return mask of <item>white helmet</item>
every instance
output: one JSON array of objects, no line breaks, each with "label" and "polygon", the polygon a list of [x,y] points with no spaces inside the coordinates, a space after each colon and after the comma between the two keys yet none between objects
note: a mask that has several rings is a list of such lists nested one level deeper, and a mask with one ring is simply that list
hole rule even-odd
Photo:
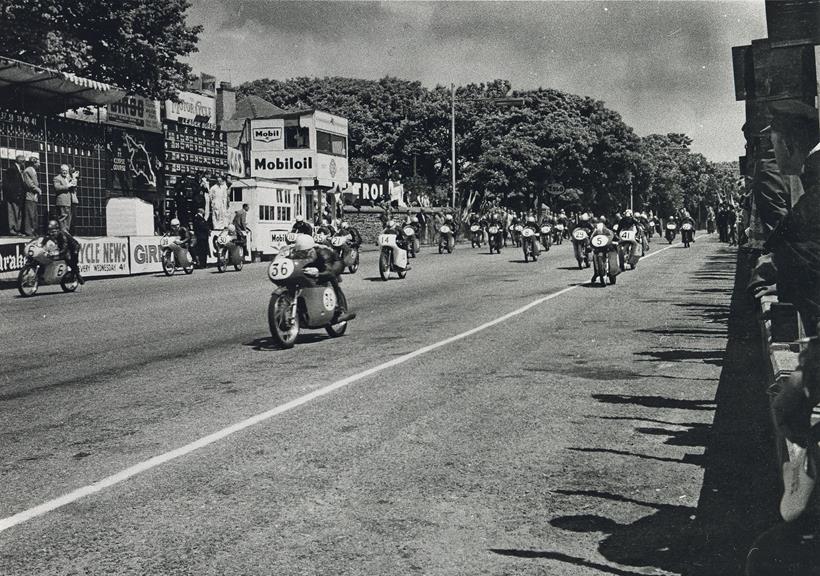
[{"label": "white helmet", "polygon": [[453,220],[453,216],[451,214],[447,214],[445,217],[446,222],[447,221],[451,221]]},{"label": "white helmet", "polygon": [[527,222],[530,223],[535,223],[536,220],[534,216],[528,216],[527,218]]},{"label": "white helmet", "polygon": [[347,229],[349,228],[349,224],[347,221],[343,221],[341,224],[341,228],[343,229]]},{"label": "white helmet", "polygon": [[389,228],[392,228],[396,226],[396,224],[395,220],[391,219],[387,222],[387,225],[385,225]]},{"label": "white helmet", "polygon": [[228,232],[230,233],[234,233],[236,230],[236,228],[234,224],[229,224],[227,228]]},{"label": "white helmet", "polygon": [[585,222],[589,220],[590,217],[588,213],[582,213],[580,216],[580,220]]},{"label": "white helmet", "polygon": [[297,234],[293,247],[293,250],[298,252],[301,251],[306,251],[311,249],[315,247],[315,242],[312,236],[305,234]]},{"label": "white helmet", "polygon": [[626,209],[624,213],[624,216],[627,217],[632,217],[633,215],[633,213],[631,209]]},{"label": "white helmet", "polygon": [[171,226],[180,226],[180,220],[177,218],[173,218],[170,223]]},{"label": "white helmet", "polygon": [[414,216],[413,215],[412,222],[413,223],[418,223],[418,217]]},{"label": "white helmet", "polygon": [[302,215],[297,215],[296,218],[296,222],[303,222],[304,220],[304,216]]}]

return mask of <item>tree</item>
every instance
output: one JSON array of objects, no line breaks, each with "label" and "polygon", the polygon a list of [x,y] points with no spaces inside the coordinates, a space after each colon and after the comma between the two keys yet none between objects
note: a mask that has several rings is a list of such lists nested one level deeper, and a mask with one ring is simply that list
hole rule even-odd
[{"label": "tree", "polygon": [[6,0],[0,10],[0,27],[5,33],[0,47],[0,55],[114,84],[132,93],[155,98],[173,98],[178,90],[186,85],[191,68],[178,59],[195,52],[202,26],[187,26],[184,15],[191,4],[186,0],[118,0],[114,2],[103,0]]}]

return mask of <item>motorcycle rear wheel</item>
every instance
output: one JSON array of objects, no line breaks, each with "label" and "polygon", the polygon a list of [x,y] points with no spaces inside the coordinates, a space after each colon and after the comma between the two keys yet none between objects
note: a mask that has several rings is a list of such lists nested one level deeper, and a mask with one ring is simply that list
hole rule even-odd
[{"label": "motorcycle rear wheel", "polygon": [[222,273],[226,271],[226,265],[225,261],[221,258],[217,260],[217,268],[218,272]]},{"label": "motorcycle rear wheel", "polygon": [[239,262],[235,264],[234,265],[234,269],[237,271],[241,271],[243,268],[243,260],[239,260]]},{"label": "motorcycle rear wheel", "polygon": [[382,251],[379,261],[379,270],[380,276],[383,281],[388,281],[390,273],[391,265],[391,254],[386,251]]},{"label": "motorcycle rear wheel", "polygon": [[27,265],[22,268],[18,274],[18,279],[17,284],[20,295],[24,297],[30,297],[35,295],[39,286],[39,280],[36,269],[31,266]]},{"label": "motorcycle rear wheel", "polygon": [[272,336],[277,345],[285,350],[293,347],[295,343],[299,333],[300,324],[298,314],[294,318],[290,318],[293,302],[292,295],[287,292],[272,295],[268,309],[268,316],[269,328]]},{"label": "motorcycle rear wheel", "polygon": [[184,271],[186,275],[189,275],[193,273],[194,269],[193,263],[183,268]]},{"label": "motorcycle rear wheel", "polygon": [[[325,330],[329,336],[333,338],[342,336],[347,331],[348,322],[344,321],[326,326]],[[340,294],[339,304],[339,308],[342,313],[347,312],[347,303],[344,294]]]}]

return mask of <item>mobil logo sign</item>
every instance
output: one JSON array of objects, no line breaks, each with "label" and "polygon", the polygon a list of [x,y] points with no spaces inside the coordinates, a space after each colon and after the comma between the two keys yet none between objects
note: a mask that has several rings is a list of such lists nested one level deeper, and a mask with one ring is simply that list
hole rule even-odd
[{"label": "mobil logo sign", "polygon": [[253,142],[259,142],[270,143],[281,139],[282,135],[282,131],[281,128],[275,127],[268,127],[266,128],[257,128],[253,130]]},{"label": "mobil logo sign", "polygon": [[311,150],[294,150],[272,151],[263,152],[257,151],[251,151],[251,177],[256,178],[274,179],[285,178],[305,178],[317,176],[315,156]]},{"label": "mobil logo sign", "polygon": [[252,150],[263,151],[269,151],[273,150],[280,151],[284,151],[284,120],[280,119],[264,119],[260,120],[252,120],[250,124],[249,137]]}]

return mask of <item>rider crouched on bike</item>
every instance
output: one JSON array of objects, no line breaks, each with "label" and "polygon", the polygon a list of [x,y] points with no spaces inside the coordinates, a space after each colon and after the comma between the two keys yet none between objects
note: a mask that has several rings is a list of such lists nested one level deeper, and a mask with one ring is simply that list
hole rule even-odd
[{"label": "rider crouched on bike", "polygon": [[64,259],[73,272],[79,284],[84,284],[85,282],[80,273],[78,262],[78,258],[80,246],[76,239],[66,231],[61,229],[59,222],[56,220],[49,220],[47,230],[47,235],[41,240],[41,246],[45,247],[49,241],[53,242],[57,246],[59,253],[59,258]]},{"label": "rider crouched on bike", "polygon": [[304,216],[300,215],[297,215],[293,226],[291,230],[292,233],[311,235],[312,237],[313,233],[312,226],[304,220]]},{"label": "rider crouched on bike", "polygon": [[181,247],[190,250],[195,244],[196,240],[192,233],[185,227],[180,225],[179,219],[173,218],[170,224],[171,226],[170,231],[171,235],[178,236],[180,239],[174,242]]},{"label": "rider crouched on bike", "polygon": [[[602,216],[597,219],[593,219],[591,223],[593,227],[590,235],[590,239],[600,235],[603,235],[607,237],[610,243],[608,244],[607,251],[610,252],[617,250],[617,238],[614,231],[608,228],[606,224],[606,218]],[[598,278],[597,274],[594,274],[590,283],[594,284]],[[615,284],[614,275],[611,279],[611,282]],[[602,277],[601,280],[605,280]]]},{"label": "rider crouched on bike", "polygon": [[[693,244],[695,242],[694,233],[695,227],[696,229],[695,220],[691,216],[687,210],[683,210],[680,218],[679,225],[681,227],[685,224],[690,224],[691,228],[689,232],[690,240]],[[680,232],[683,234],[683,231]]]},{"label": "rider crouched on bike", "polygon": [[360,233],[355,227],[350,225],[348,221],[343,221],[340,226],[340,229],[337,234],[340,235],[350,235],[351,239],[351,245],[358,248],[362,242],[362,238]]},{"label": "rider crouched on bike", "polygon": [[[340,276],[344,268],[344,263],[333,249],[327,246],[316,243],[312,236],[304,234],[297,234],[290,256],[296,260],[307,260],[305,267],[313,267],[318,270],[317,281],[322,282],[327,281],[332,287],[336,295],[337,303],[344,301],[339,284],[341,280]],[[355,319],[355,313],[340,310],[337,305],[335,323]]]}]

